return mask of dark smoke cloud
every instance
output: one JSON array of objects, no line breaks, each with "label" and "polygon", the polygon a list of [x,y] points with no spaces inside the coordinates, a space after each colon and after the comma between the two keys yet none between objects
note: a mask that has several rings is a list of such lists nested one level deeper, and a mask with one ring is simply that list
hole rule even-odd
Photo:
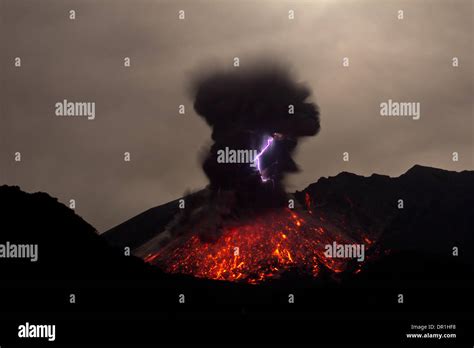
[{"label": "dark smoke cloud", "polygon": [[[211,188],[238,189],[246,189],[241,185],[251,184],[253,178],[257,173],[248,166],[225,165],[217,163],[216,152],[227,147],[234,149],[261,149],[267,138],[275,134],[279,135],[268,154],[263,158],[262,163],[273,168],[264,168],[272,171],[272,185],[278,188],[286,172],[293,172],[298,169],[291,157],[299,137],[316,135],[320,128],[318,107],[307,100],[311,93],[308,87],[296,81],[291,75],[289,69],[281,64],[260,62],[250,67],[216,71],[197,78],[193,81],[194,105],[196,112],[203,117],[212,128],[212,139],[214,143],[208,156],[204,161],[203,168],[210,180]],[[288,112],[291,105],[293,113]]]},{"label": "dark smoke cloud", "polygon": [[[296,81],[292,76],[288,68],[280,64],[272,63],[267,64],[259,63],[250,67],[212,72],[207,75],[196,78],[193,84],[195,99],[194,107],[197,113],[202,116],[213,129],[212,139],[219,142],[222,136],[235,131],[252,131],[270,134],[277,132],[295,137],[315,135],[319,130],[319,113],[316,105],[306,101],[311,93],[307,86]],[[296,106],[294,115],[289,114],[288,109],[289,104]]]}]

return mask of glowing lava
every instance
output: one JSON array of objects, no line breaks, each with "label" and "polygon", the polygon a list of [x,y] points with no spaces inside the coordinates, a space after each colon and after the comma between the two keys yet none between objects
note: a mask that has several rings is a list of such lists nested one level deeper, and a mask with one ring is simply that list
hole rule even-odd
[{"label": "glowing lava", "polygon": [[[220,238],[214,243],[202,242],[196,234],[189,235],[183,240],[168,246],[155,253],[146,256],[145,261],[156,265],[168,273],[176,273],[187,274],[202,278],[232,281],[242,281],[255,284],[267,279],[278,278],[287,271],[296,269],[300,272],[314,276],[318,276],[322,264],[331,272],[338,273],[343,271],[346,267],[348,259],[329,258],[324,255],[325,245],[330,244],[334,241],[338,243],[351,243],[355,241],[342,238],[343,233],[333,233],[323,226],[321,220],[306,214],[307,218],[289,209],[274,210],[257,218],[250,223],[230,227],[224,227]],[[367,247],[371,244],[367,237],[363,237]]]}]

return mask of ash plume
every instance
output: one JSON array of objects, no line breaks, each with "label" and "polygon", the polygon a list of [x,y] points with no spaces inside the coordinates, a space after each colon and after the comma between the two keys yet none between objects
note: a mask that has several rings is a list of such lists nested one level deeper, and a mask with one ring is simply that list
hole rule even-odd
[{"label": "ash plume", "polygon": [[[186,208],[169,227],[170,236],[180,235],[188,231],[199,234],[204,240],[214,240],[218,237],[221,226],[253,216],[267,209],[288,204],[283,182],[286,173],[297,172],[298,168],[292,157],[300,137],[316,135],[320,128],[318,105],[308,101],[311,93],[307,86],[296,81],[287,67],[281,64],[263,62],[250,67],[211,71],[194,78],[191,84],[195,110],[199,116],[203,118],[212,129],[212,144],[208,153],[203,156],[202,167],[209,180],[209,185],[202,199],[190,199]],[[257,166],[252,166],[247,163],[223,163],[218,161],[219,151],[227,149],[261,152]],[[263,149],[267,142],[268,149]]]},{"label": "ash plume", "polygon": [[315,135],[320,129],[318,107],[313,103],[307,101],[310,91],[308,87],[297,82],[291,75],[288,68],[280,64],[270,64],[257,64],[248,68],[235,68],[231,70],[212,72],[195,80],[193,86],[195,99],[194,106],[196,111],[212,127],[212,139],[214,143],[203,163],[203,168],[210,181],[210,190],[236,190],[238,194],[247,194],[249,189],[260,191],[267,185],[261,182],[258,172],[248,165],[224,164],[217,162],[217,151],[227,147],[233,149],[259,149],[268,137],[279,136],[263,159],[262,170],[268,170],[274,195],[284,192],[281,182],[286,172],[297,172],[297,167],[291,156],[297,145],[298,137]]}]

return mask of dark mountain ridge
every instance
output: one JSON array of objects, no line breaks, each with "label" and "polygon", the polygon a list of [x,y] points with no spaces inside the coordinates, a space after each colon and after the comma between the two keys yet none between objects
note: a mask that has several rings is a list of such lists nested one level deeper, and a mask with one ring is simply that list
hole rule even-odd
[{"label": "dark mountain ridge", "polygon": [[[305,195],[310,194],[312,209],[329,219],[340,218],[347,224],[354,227],[354,234],[361,229],[376,237],[381,248],[390,251],[389,255],[376,260],[358,275],[359,279],[365,279],[368,284],[377,279],[385,279],[388,273],[391,278],[386,283],[403,279],[410,283],[426,280],[441,282],[445,279],[472,280],[472,249],[474,209],[474,171],[453,172],[427,167],[415,166],[398,178],[376,175],[365,177],[343,172],[332,178],[322,178],[302,191],[294,193],[300,204],[299,209],[305,209]],[[35,263],[5,259],[0,260],[0,273],[3,279],[137,279],[154,280],[161,284],[198,284],[202,285],[227,283],[197,279],[188,276],[168,275],[133,256],[124,256],[124,247],[129,246],[132,250],[163,231],[178,209],[178,200],[150,209],[101,235],[97,234],[96,230],[73,211],[45,193],[24,193],[19,187],[0,186],[1,227],[0,232],[0,243],[37,243],[39,247],[39,261]],[[299,285],[332,282],[322,276],[318,279],[300,279]],[[295,274],[276,282],[294,285]],[[397,203],[400,198],[404,200],[404,209],[398,209]],[[453,246],[459,247],[459,256],[453,256]],[[239,283],[231,287],[241,287]]]}]

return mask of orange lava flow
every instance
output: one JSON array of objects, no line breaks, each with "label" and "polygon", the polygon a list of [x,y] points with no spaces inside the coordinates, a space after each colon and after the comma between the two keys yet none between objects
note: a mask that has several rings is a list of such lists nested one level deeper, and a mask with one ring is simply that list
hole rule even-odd
[{"label": "orange lava flow", "polygon": [[321,264],[331,271],[336,273],[343,272],[348,259],[327,258],[324,254],[326,244],[330,244],[335,241],[339,243],[351,243],[351,241],[342,239],[341,234],[331,233],[323,226],[321,221],[314,219],[308,214],[306,218],[289,209],[281,209],[266,214],[256,218],[250,223],[234,227],[224,227],[221,235],[217,241],[212,243],[201,241],[195,233],[189,237],[177,246],[167,247],[146,257],[145,261],[158,266],[168,273],[176,273],[187,274],[202,278],[232,281],[241,281],[254,284],[263,282],[264,280],[278,278],[286,271],[294,269],[316,277],[320,271]]}]

